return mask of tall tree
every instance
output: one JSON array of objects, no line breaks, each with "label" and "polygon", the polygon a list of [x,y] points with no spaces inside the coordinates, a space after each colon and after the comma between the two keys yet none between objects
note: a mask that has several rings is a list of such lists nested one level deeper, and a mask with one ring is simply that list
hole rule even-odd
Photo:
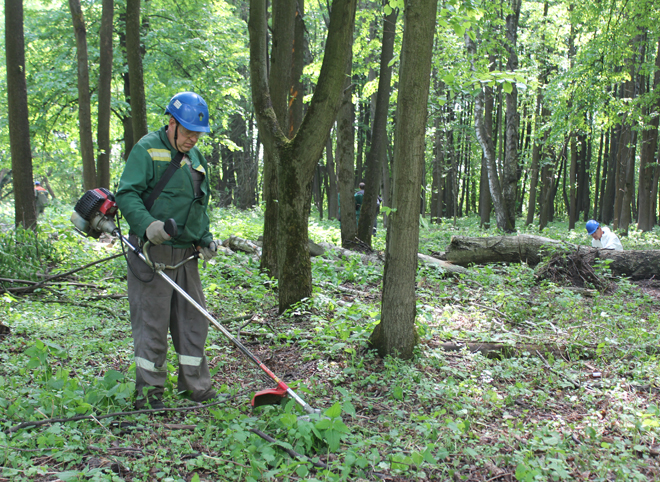
[{"label": "tall tree", "polygon": [[322,152],[339,107],[347,63],[350,58],[356,4],[355,0],[333,0],[323,62],[314,94],[300,127],[291,140],[286,136],[282,128],[288,124],[280,121],[274,109],[274,102],[271,98],[266,66],[267,56],[266,34],[267,28],[265,0],[251,0],[249,24],[250,40],[250,64],[252,95],[257,120],[265,149],[275,162],[278,182],[278,197],[277,252],[279,276],[279,308],[281,312],[312,294],[311,265],[308,243],[308,222],[311,199],[311,186],[315,167]]},{"label": "tall tree", "polygon": [[[502,192],[505,204],[506,220],[506,232],[515,230],[516,210],[516,196],[518,177],[518,151],[520,118],[518,110],[518,90],[515,82],[511,82],[510,90],[506,94],[506,132],[505,155],[502,180]],[[505,47],[508,53],[507,71],[514,72],[518,67],[517,42],[519,20],[522,0],[509,0],[510,11],[506,17],[506,38]]]},{"label": "tall tree", "polygon": [[415,285],[419,239],[419,214],[422,174],[424,167],[425,135],[432,52],[438,2],[434,0],[410,0],[405,3],[403,41],[402,45],[395,133],[395,148],[393,168],[393,191],[392,208],[396,211],[389,217],[383,284],[381,320],[370,336],[370,344],[376,348],[381,356],[391,355],[406,359],[412,358],[417,336],[415,329],[416,306]]},{"label": "tall tree", "polygon": [[326,146],[326,154],[327,160],[326,164],[328,185],[326,190],[328,199],[328,218],[338,218],[338,194],[336,170],[333,153],[331,136],[329,136]]},{"label": "tall tree", "polygon": [[99,84],[98,91],[98,126],[97,137],[98,151],[96,171],[97,177],[96,186],[110,188],[110,155],[111,151],[110,138],[111,92],[111,88],[113,57],[113,30],[114,0],[103,0],[100,34]]},{"label": "tall tree", "polygon": [[[293,46],[295,34],[295,17],[296,7],[295,2],[278,1],[273,3],[272,20],[272,48],[270,60],[270,73],[268,83],[269,94],[272,105],[272,112],[279,126],[282,126],[282,133],[287,139],[290,134],[289,127],[288,91],[291,85]],[[279,278],[278,248],[279,201],[278,196],[278,176],[276,152],[267,148],[264,141],[263,197],[265,204],[265,209],[261,269],[274,277]],[[261,127],[259,127],[261,138],[265,139]],[[264,32],[264,38],[260,41],[267,42]],[[250,41],[252,46],[253,39],[251,34]],[[253,91],[255,79],[252,78]]]},{"label": "tall tree", "polygon": [[80,0],[69,0],[69,6],[72,17],[76,40],[78,79],[78,98],[80,151],[82,156],[83,174],[83,187],[85,191],[95,188],[97,183],[93,144],[91,117],[91,98],[89,84],[88,53],[87,48],[87,36],[83,13],[81,7]]},{"label": "tall tree", "polygon": [[[484,118],[485,98],[484,90],[480,87],[475,99],[474,117],[476,137],[482,149],[487,171],[488,181],[491,197],[495,211],[497,228],[504,231],[509,231],[509,223],[507,214],[506,203],[502,191],[498,174],[495,155],[495,148],[492,137],[487,131]],[[475,60],[476,52],[476,45],[474,41],[467,32],[464,36],[465,43],[470,59],[471,71],[476,72]]]},{"label": "tall tree", "polygon": [[658,135],[660,104],[660,39],[658,39],[658,45],[655,60],[655,70],[653,84],[653,91],[655,95],[655,102],[651,104],[650,108],[644,108],[644,114],[648,115],[653,111],[656,113],[651,118],[642,134],[641,152],[639,174],[639,194],[638,217],[638,229],[646,231],[651,230],[655,222],[655,212],[652,193],[657,190],[657,182],[656,173],[658,170],[658,166],[654,166],[654,155],[656,151],[658,143]]},{"label": "tall tree", "polygon": [[367,154],[366,162],[365,191],[361,208],[358,229],[358,238],[370,247],[373,225],[377,213],[378,203],[378,196],[380,191],[384,159],[386,154],[387,136],[387,120],[389,109],[390,87],[392,72],[391,60],[393,56],[398,10],[393,8],[390,13],[384,16],[383,23],[383,31],[378,90],[372,131],[370,148]]},{"label": "tall tree", "polygon": [[11,156],[14,191],[15,209],[15,224],[25,228],[36,227],[37,219],[33,181],[32,160],[30,141],[30,130],[28,112],[27,89],[25,73],[25,54],[23,22],[23,5],[22,0],[5,0],[5,38],[8,106],[8,120]]},{"label": "tall tree", "polygon": [[128,62],[129,76],[131,115],[133,131],[133,138],[135,142],[139,141],[148,131],[142,59],[140,37],[140,20],[141,0],[126,0],[126,53]]},{"label": "tall tree", "polygon": [[336,154],[337,160],[338,198],[340,218],[340,225],[342,246],[350,248],[353,244],[357,235],[357,224],[355,210],[354,192],[353,188],[356,172],[354,167],[355,153],[355,133],[354,129],[355,113],[352,98],[352,84],[351,77],[352,63],[350,59],[346,66],[345,85],[336,124],[337,142]]}]

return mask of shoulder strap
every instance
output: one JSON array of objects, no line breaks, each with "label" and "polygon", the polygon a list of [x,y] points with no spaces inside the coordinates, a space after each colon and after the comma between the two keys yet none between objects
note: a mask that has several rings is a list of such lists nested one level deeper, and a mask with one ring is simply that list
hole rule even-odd
[{"label": "shoulder strap", "polygon": [[155,201],[176,171],[180,168],[181,161],[183,157],[183,152],[178,152],[171,161],[166,170],[161,177],[147,199],[144,202],[146,209],[150,211]]}]

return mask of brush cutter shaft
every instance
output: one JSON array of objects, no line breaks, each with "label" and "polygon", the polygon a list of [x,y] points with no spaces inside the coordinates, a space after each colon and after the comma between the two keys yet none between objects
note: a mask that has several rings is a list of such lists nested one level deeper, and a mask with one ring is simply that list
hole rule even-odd
[{"label": "brush cutter shaft", "polygon": [[[236,338],[205,309],[198,303],[187,293],[161,269],[158,266],[155,271],[182,296],[196,308],[200,313],[204,315],[215,328],[221,332],[246,356],[269,376],[273,380],[277,383],[279,388],[283,389],[292,398],[309,414],[318,413],[318,410],[315,410],[282,381],[267,367],[258,359]],[[118,235],[121,239],[133,253],[150,266],[153,266],[143,253],[132,245],[123,235]]]}]

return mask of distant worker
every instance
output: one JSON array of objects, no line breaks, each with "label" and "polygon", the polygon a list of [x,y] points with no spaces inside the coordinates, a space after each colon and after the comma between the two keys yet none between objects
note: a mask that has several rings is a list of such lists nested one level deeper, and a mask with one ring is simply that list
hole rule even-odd
[{"label": "distant worker", "polygon": [[586,224],[587,233],[592,236],[592,247],[596,248],[616,250],[624,250],[621,242],[616,234],[612,232],[609,228],[600,226],[600,223],[595,220],[589,220]]},{"label": "distant worker", "polygon": [[356,218],[359,224],[359,219],[362,205],[363,201],[365,184],[366,183],[363,182],[359,183],[359,190],[354,194]]},{"label": "distant worker", "polygon": [[36,180],[34,190],[36,202],[37,215],[44,213],[45,207],[49,204],[48,191],[42,187],[40,182]]}]

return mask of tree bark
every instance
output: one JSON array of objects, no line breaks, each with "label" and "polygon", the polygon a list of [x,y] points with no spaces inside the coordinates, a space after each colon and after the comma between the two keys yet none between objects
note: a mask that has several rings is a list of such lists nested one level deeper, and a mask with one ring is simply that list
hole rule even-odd
[{"label": "tree bark", "polygon": [[22,0],[5,0],[5,39],[7,79],[8,121],[15,207],[15,225],[27,228],[36,228],[37,218],[34,190],[30,138],[26,81],[25,74],[25,57],[23,19],[23,5]]},{"label": "tree bark", "polygon": [[96,176],[91,119],[91,106],[89,82],[88,59],[86,31],[80,0],[68,0],[75,34],[77,55],[78,85],[79,139],[83,170],[83,189],[87,191],[95,188],[97,181]]},{"label": "tree bark", "polygon": [[333,153],[331,136],[329,136],[326,146],[326,156],[327,160],[326,164],[328,180],[327,196],[328,198],[328,218],[338,219],[338,201],[337,176]]},{"label": "tree bark", "polygon": [[140,6],[141,0],[127,0],[126,5],[126,51],[128,64],[130,83],[130,96],[131,114],[134,142],[139,141],[148,131],[144,85],[142,60],[140,40]]},{"label": "tree bark", "polygon": [[383,35],[378,89],[370,147],[366,160],[365,190],[357,233],[359,239],[369,246],[371,246],[372,231],[378,207],[378,196],[381,188],[382,166],[386,153],[385,149],[387,144],[387,125],[390,95],[390,86],[392,74],[392,67],[390,63],[393,56],[398,10],[394,8],[391,13],[385,16],[383,22]]},{"label": "tree bark", "polygon": [[[627,234],[631,223],[634,209],[635,190],[635,170],[636,158],[637,130],[630,127],[631,147],[626,151],[627,155],[624,172],[624,191],[620,218],[619,229]],[[646,41],[646,33],[636,35],[633,40],[634,52],[630,67],[631,73],[631,79],[630,81],[632,93],[631,99],[635,99],[641,94],[640,89],[640,71],[644,61]]]},{"label": "tree bark", "polygon": [[256,205],[256,194],[258,179],[258,168],[257,157],[251,152],[250,139],[246,125],[246,120],[240,112],[232,115],[230,124],[231,128],[230,138],[243,149],[234,153],[234,166],[236,178],[236,190],[237,204],[238,208],[244,210],[252,208]]},{"label": "tree bark", "polygon": [[266,66],[267,52],[265,38],[267,29],[265,0],[251,0],[248,26],[250,35],[250,63],[252,96],[260,133],[265,151],[275,154],[278,182],[278,197],[277,252],[279,276],[279,311],[283,312],[294,304],[311,295],[311,265],[308,242],[308,221],[311,201],[310,193],[313,174],[338,111],[345,78],[346,66],[350,59],[356,4],[355,0],[334,0],[331,13],[324,57],[316,89],[301,125],[291,140],[286,137],[278,119],[270,92]]},{"label": "tree bark", "polygon": [[[474,120],[475,118],[475,133],[478,141],[482,149],[486,163],[488,178],[489,188],[495,211],[497,227],[503,231],[507,231],[507,211],[506,206],[498,176],[495,155],[495,147],[491,136],[487,133],[484,122],[484,92],[482,89],[478,94],[475,99]],[[476,45],[466,32],[464,36],[466,47],[470,58],[471,70],[476,71],[474,64],[474,58],[476,54]]]},{"label": "tree bark", "polygon": [[[270,61],[270,73],[268,79],[268,92],[272,106],[275,119],[283,129],[282,135],[288,138],[292,135],[289,130],[289,111],[287,103],[288,91],[291,85],[293,53],[293,45],[295,34],[295,20],[296,6],[295,2],[279,1],[273,2],[272,21],[272,47]],[[267,148],[264,142],[263,198],[265,202],[264,228],[263,235],[263,253],[261,259],[261,269],[277,279],[280,275],[278,257],[277,242],[279,219],[279,193],[278,165],[280,161],[278,149]],[[264,38],[259,41],[267,44],[264,30]],[[260,126],[259,131],[264,136]]]},{"label": "tree bark", "polygon": [[113,57],[113,30],[114,0],[103,0],[100,34],[100,47],[98,100],[98,119],[97,136],[98,152],[96,170],[96,187],[110,188],[110,157],[111,153],[110,136],[111,94],[111,88]]},{"label": "tree bark", "polygon": [[541,125],[540,117],[543,98],[541,87],[539,87],[537,93],[537,99],[535,112],[536,114],[536,121],[532,151],[531,162],[530,187],[527,214],[525,225],[530,225],[533,223],[537,204],[537,189],[539,173],[539,163],[541,152],[541,141],[539,138],[539,132]]},{"label": "tree bark", "polygon": [[381,356],[391,355],[406,359],[411,359],[416,342],[415,321],[416,308],[415,283],[419,237],[419,208],[425,145],[425,133],[433,41],[435,30],[437,4],[436,0],[419,0],[406,2],[404,17],[404,26],[396,119],[393,176],[394,185],[392,206],[395,211],[388,221],[387,242],[383,284],[381,320],[370,337],[370,344],[376,348]]},{"label": "tree bark", "polygon": [[[502,182],[502,194],[505,202],[506,222],[505,231],[510,232],[515,231],[516,211],[516,190],[518,179],[517,175],[518,165],[518,151],[520,118],[518,110],[518,93],[516,84],[512,83],[511,92],[506,94],[506,146]],[[507,71],[514,72],[518,67],[517,44],[517,33],[522,0],[508,0],[512,12],[506,16],[506,41],[505,46],[509,55],[507,62]]]},{"label": "tree bark", "polygon": [[122,155],[125,162],[135,143],[133,135],[133,130],[130,103],[130,83],[128,63],[128,58],[126,42],[126,13],[119,13],[119,22],[124,28],[119,28],[118,36],[119,38],[119,45],[124,54],[124,60],[122,76],[124,100],[130,106],[120,114],[124,136],[124,149]]},{"label": "tree bark", "polygon": [[344,83],[344,89],[341,106],[337,118],[336,131],[337,135],[336,154],[337,159],[338,199],[342,246],[349,248],[357,236],[357,222],[355,212],[355,206],[353,186],[355,177],[354,160],[354,108],[352,100],[351,73],[352,68],[349,62]]},{"label": "tree bark", "polygon": [[660,109],[660,39],[658,39],[658,47],[655,60],[655,69],[653,87],[653,91],[656,95],[656,100],[653,108],[648,111],[656,111],[648,123],[648,127],[643,131],[640,161],[639,176],[639,184],[638,229],[645,231],[650,231],[653,227],[655,220],[655,209],[652,209],[654,204],[652,200],[656,197],[652,195],[654,189],[655,173],[659,168],[656,166],[652,166],[657,145],[659,121],[657,113]]}]

